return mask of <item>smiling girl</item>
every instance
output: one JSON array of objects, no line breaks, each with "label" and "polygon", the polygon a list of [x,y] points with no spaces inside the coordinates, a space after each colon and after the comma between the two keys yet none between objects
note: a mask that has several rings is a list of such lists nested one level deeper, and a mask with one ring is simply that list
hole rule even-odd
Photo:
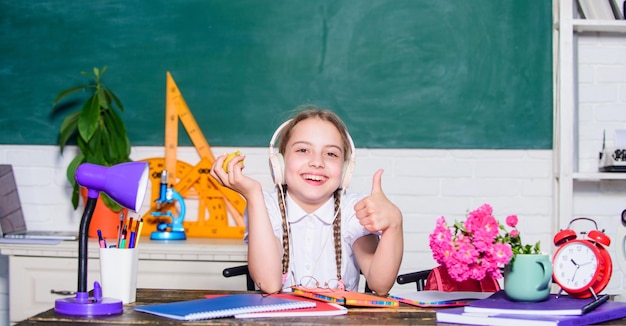
[{"label": "smiling girl", "polygon": [[[354,146],[343,122],[335,113],[312,106],[305,106],[299,113],[279,127],[271,141],[270,152],[270,164],[276,188],[272,193],[264,191],[258,181],[243,174],[243,154],[228,162],[226,171],[222,166],[226,155],[219,156],[214,163],[211,173],[221,184],[240,193],[248,201],[245,214],[246,232],[244,239],[248,244],[248,266],[250,274],[258,288],[265,293],[274,293],[293,285],[338,287],[354,291],[358,290],[359,274],[363,273],[370,287],[377,295],[386,295],[393,285],[399,269],[403,253],[402,213],[384,194],[381,185],[383,170],[379,170],[374,174],[371,195],[362,195],[346,192],[354,165]],[[278,153],[273,153],[274,139],[279,139]]]}]

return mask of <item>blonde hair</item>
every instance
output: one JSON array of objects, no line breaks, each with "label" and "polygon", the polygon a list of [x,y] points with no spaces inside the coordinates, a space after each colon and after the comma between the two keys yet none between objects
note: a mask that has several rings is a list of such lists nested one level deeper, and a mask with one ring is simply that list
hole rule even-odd
[{"label": "blonde hair", "polygon": [[338,115],[331,111],[326,109],[321,109],[314,105],[309,104],[300,106],[296,110],[300,109],[300,112],[292,118],[282,130],[280,136],[278,150],[279,148],[279,153],[284,154],[286,149],[287,144],[294,128],[299,122],[309,119],[317,118],[332,123],[337,128],[341,135],[344,158],[346,162],[352,154],[352,151],[347,129],[345,125]]},{"label": "blonde hair", "polygon": [[[280,135],[279,148],[279,153],[284,154],[285,150],[293,129],[299,122],[309,119],[317,118],[331,123],[337,128],[341,135],[344,158],[344,165],[349,160],[352,153],[352,148],[348,133],[347,128],[341,119],[333,112],[329,110],[320,108],[314,105],[306,104],[295,109],[299,111],[284,128]],[[342,279],[341,274],[342,257],[341,236],[341,210],[340,203],[343,190],[339,187],[334,194],[334,204],[335,218],[333,221],[333,232],[337,278],[338,282]],[[287,219],[285,198],[281,194],[287,193],[287,184],[282,185],[277,185],[279,188],[278,196],[279,206],[281,213],[283,234],[282,238],[283,246],[282,271],[283,275],[288,274],[288,269],[290,257],[289,233]]]}]

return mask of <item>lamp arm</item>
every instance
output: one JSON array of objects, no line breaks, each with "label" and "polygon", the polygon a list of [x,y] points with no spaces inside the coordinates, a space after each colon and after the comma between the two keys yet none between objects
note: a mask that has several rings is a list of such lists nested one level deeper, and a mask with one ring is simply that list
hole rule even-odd
[{"label": "lamp arm", "polygon": [[91,219],[95,209],[98,197],[92,198],[90,195],[87,200],[85,209],[81,218],[79,233],[78,269],[78,292],[87,292],[87,274],[88,252],[88,231]]}]

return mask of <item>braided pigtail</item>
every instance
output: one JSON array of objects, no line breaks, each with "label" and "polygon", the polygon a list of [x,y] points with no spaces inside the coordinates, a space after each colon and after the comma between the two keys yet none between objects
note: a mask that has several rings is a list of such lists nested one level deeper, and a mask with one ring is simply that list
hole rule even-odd
[{"label": "braided pigtail", "polygon": [[283,247],[282,270],[283,278],[283,282],[288,272],[289,260],[290,255],[289,254],[290,250],[289,239],[289,235],[287,221],[286,208],[285,197],[284,195],[287,191],[287,185],[286,184],[282,185],[279,185],[281,191],[277,192],[278,196],[279,208],[281,213],[283,234],[282,237]]},{"label": "braided pigtail", "polygon": [[340,284],[343,284],[341,273],[342,258],[341,231],[341,209],[340,205],[341,199],[342,189],[337,189],[334,195],[334,201],[336,218],[333,221],[333,233],[334,239],[335,255],[337,274],[337,279]]}]

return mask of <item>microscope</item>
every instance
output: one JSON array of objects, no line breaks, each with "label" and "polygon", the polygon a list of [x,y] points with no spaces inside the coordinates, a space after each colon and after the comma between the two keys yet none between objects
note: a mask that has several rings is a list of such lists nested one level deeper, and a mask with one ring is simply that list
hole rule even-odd
[{"label": "microscope", "polygon": [[[157,231],[152,232],[150,238],[152,240],[186,240],[186,235],[183,226],[183,222],[186,209],[183,197],[176,191],[172,187],[168,186],[167,180],[168,178],[167,170],[163,170],[161,173],[161,177],[159,198],[155,201],[157,212],[152,212],[152,215],[157,217],[168,216],[172,223],[160,222],[157,225]],[[179,212],[178,216],[174,216],[170,209],[166,209],[165,212],[160,211],[172,205],[177,201],[179,208]]]}]

